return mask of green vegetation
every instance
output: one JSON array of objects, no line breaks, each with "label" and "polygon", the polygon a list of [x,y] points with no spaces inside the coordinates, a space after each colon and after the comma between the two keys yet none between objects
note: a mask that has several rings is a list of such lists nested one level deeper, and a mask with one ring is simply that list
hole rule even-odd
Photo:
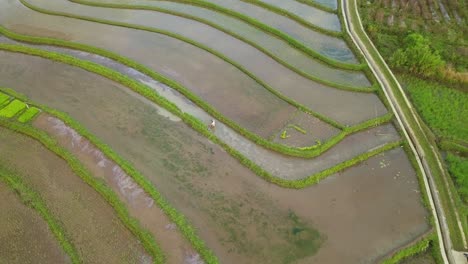
[{"label": "green vegetation", "polygon": [[293,128],[294,128],[294,129],[303,134],[307,134],[307,131],[297,125],[292,124],[292,125],[289,126]]},{"label": "green vegetation", "polygon": [[406,76],[402,79],[413,103],[420,113],[422,118],[431,128],[437,135],[446,138],[464,140],[468,139],[468,94],[433,82],[426,81],[411,77]]},{"label": "green vegetation", "polygon": [[33,119],[40,111],[38,108],[34,107],[30,107],[18,117],[18,121],[22,123],[25,123]]},{"label": "green vegetation", "polygon": [[16,192],[21,199],[22,202],[36,211],[44,220],[64,251],[70,258],[71,262],[74,264],[83,263],[74,245],[72,244],[60,222],[51,214],[46,205],[38,193],[33,190],[22,181],[20,177],[16,176],[15,173],[11,172],[0,166],[0,180],[4,181],[10,188]]},{"label": "green vegetation", "polygon": [[286,130],[284,130],[281,134],[281,136],[280,134],[281,139],[286,139],[290,137],[290,135],[288,135]]},{"label": "green vegetation", "polygon": [[463,202],[468,204],[468,158],[460,157],[448,152],[446,159],[448,163],[449,167],[449,172],[454,178],[456,183],[456,187],[460,195]]},{"label": "green vegetation", "polygon": [[[299,50],[312,58],[334,67],[350,70],[359,70],[365,66],[341,62],[323,55],[312,49],[311,49],[299,41],[283,32],[262,23],[254,19],[217,5],[210,3],[199,1],[194,1],[190,3],[183,1],[184,3],[208,9],[227,15],[240,20],[268,33],[273,34],[288,43],[290,46]],[[254,47],[280,63],[291,69],[294,67],[271,52],[254,42],[245,37],[242,36],[205,18],[189,14],[190,13],[176,11],[160,7],[152,6],[129,4],[104,3],[81,0],[69,0],[72,2],[84,5],[111,8],[124,9],[147,10],[161,12],[197,21],[215,28],[240,40]],[[365,88],[355,87],[356,91],[362,91],[367,92],[371,88]],[[300,69],[296,69],[293,71],[300,71]]]},{"label": "green vegetation", "polygon": [[442,150],[451,151],[459,153],[463,155],[468,155],[468,147],[457,142],[452,141],[452,140],[451,140],[444,139],[440,140],[438,145]]},{"label": "green vegetation", "polygon": [[10,97],[8,95],[1,93],[0,94],[0,107],[10,99]]},{"label": "green vegetation", "polygon": [[433,239],[433,235],[428,235],[421,239],[417,242],[412,245],[401,250],[397,252],[388,258],[381,262],[381,264],[396,264],[401,262],[402,260],[407,258],[421,253],[425,251],[429,248],[431,240]]},{"label": "green vegetation", "polygon": [[15,99],[7,105],[4,108],[0,109],[0,117],[3,117],[10,118],[14,116],[20,112],[25,108],[26,108],[26,104],[16,99]]},{"label": "green vegetation", "polygon": [[403,47],[395,51],[395,52],[390,59],[390,63],[394,68],[403,69],[411,73],[427,77],[435,76],[441,70],[445,63],[442,59],[437,51],[434,51],[430,45],[429,40],[425,38],[421,35],[416,33],[411,33],[404,40]]},{"label": "green vegetation", "polygon": [[[388,122],[393,118],[391,113],[364,122],[351,127],[345,127],[343,131],[332,138],[322,145],[317,145],[309,147],[297,148],[287,146],[269,141],[247,130],[215,110],[208,104],[189,91],[184,87],[178,83],[150,70],[143,66],[136,64],[134,68],[138,70],[143,69],[142,72],[163,83],[179,91],[210,114],[222,122],[228,125],[242,135],[250,139],[255,143],[275,151],[288,155],[308,158],[317,156],[330,148],[342,140],[348,135],[362,130]],[[175,105],[149,87],[115,71],[98,64],[91,62],[82,60],[68,55],[40,50],[35,48],[17,45],[4,44],[0,44],[0,49],[28,54],[45,58],[79,67],[98,74],[122,84],[152,101],[167,108],[171,113],[179,115],[183,112]],[[127,61],[119,56],[102,50],[96,49],[98,52],[119,58],[127,62],[128,64],[133,65],[133,61]],[[88,47],[78,44],[74,44],[82,49]],[[38,40],[38,38],[32,38],[29,40]],[[315,113],[310,114],[317,116]],[[198,124],[201,121],[197,120]]]},{"label": "green vegetation", "polygon": [[62,147],[57,142],[44,132],[36,129],[29,125],[20,123],[6,119],[0,119],[0,125],[4,126],[14,131],[24,134],[37,140],[47,148],[66,161],[74,173],[85,181],[89,185],[97,191],[114,209],[118,216],[126,227],[140,240],[143,246],[153,259],[153,263],[165,263],[165,258],[161,250],[150,233],[142,227],[138,221],[130,216],[128,210],[118,197],[103,181],[98,179],[91,175],[91,174],[78,159]]},{"label": "green vegetation", "polygon": [[324,11],[337,14],[339,11],[336,9],[329,7],[323,5],[312,0],[296,0],[296,1],[310,6]]}]

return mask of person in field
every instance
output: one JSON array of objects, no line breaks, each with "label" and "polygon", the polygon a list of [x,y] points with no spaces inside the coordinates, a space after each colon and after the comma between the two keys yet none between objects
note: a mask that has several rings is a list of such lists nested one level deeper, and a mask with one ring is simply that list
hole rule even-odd
[{"label": "person in field", "polygon": [[210,124],[209,127],[210,129],[214,130],[216,125],[216,123],[214,119],[212,119]]}]

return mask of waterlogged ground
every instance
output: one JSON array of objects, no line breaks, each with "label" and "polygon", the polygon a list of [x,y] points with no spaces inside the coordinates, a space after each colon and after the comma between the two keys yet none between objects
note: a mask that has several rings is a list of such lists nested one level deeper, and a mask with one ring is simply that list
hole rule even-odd
[{"label": "waterlogged ground", "polygon": [[108,203],[93,189],[81,180],[77,175],[73,174],[67,163],[46,149],[42,145],[30,138],[13,132],[2,127],[0,131],[0,160],[7,169],[16,171],[23,181],[40,194],[51,212],[61,224],[83,260],[89,263],[151,263],[151,258],[144,250],[140,243],[120,221]]},{"label": "waterlogged ground", "polygon": [[[289,111],[284,102],[280,100],[238,70],[210,54],[187,44],[156,34],[83,21],[43,15],[25,8],[15,0],[10,0],[1,3],[6,7],[1,9],[0,23],[12,30],[28,34],[57,37],[57,36],[107,49],[131,58],[165,75],[178,81],[194,92],[224,114],[249,129],[253,130],[274,127],[274,131],[278,130],[280,126],[289,116]],[[255,70],[255,74],[276,89],[287,96],[304,104],[314,110],[344,124],[352,125],[384,114],[388,112],[375,94],[354,93],[335,89],[314,83],[285,68],[281,70],[274,61],[267,61],[261,64],[242,53],[235,54],[256,64],[251,70]],[[15,18],[24,17],[20,24]]]},{"label": "waterlogged ground", "polygon": [[[33,100],[69,113],[87,128],[129,161],[151,181],[174,206],[190,219],[208,245],[224,263],[342,263],[344,258],[349,263],[372,262],[405,244],[427,231],[429,227],[426,221],[427,213],[421,203],[417,180],[405,153],[400,149],[389,151],[342,173],[332,176],[315,186],[299,190],[284,189],[268,183],[248,170],[217,146],[200,136],[177,119],[139,97],[127,92],[121,86],[90,73],[64,65],[26,56],[1,52],[1,59],[7,66],[0,69],[1,76],[9,76],[3,86],[10,86],[27,95]],[[363,133],[360,140],[350,139],[357,144],[392,140],[399,140],[391,124]]]},{"label": "waterlogged ground", "polygon": [[[65,254],[57,241],[51,232],[47,224],[36,211],[27,206],[21,201],[19,196],[2,181],[0,183],[0,263],[5,264],[42,263],[71,263],[69,257]],[[3,162],[0,158],[0,166]]]}]

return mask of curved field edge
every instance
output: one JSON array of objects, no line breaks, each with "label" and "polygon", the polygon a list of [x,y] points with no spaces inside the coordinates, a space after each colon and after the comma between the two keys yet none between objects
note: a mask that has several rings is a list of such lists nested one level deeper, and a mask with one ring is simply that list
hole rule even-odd
[{"label": "curved field edge", "polygon": [[48,209],[47,206],[38,193],[25,184],[14,172],[8,170],[1,166],[0,167],[0,181],[2,181],[12,190],[18,195],[23,204],[31,208],[37,212],[45,222],[65,253],[70,257],[71,263],[76,264],[82,263],[82,260],[76,248],[70,240],[65,230],[60,223],[52,214]]},{"label": "curved field edge", "polygon": [[126,86],[136,92],[141,94],[151,101],[159,105],[180,118],[189,126],[219,145],[244,165],[250,169],[259,176],[270,182],[283,187],[300,189],[316,183],[330,175],[357,164],[373,156],[401,145],[401,141],[387,143],[382,146],[331,167],[315,174],[310,175],[300,180],[286,180],[273,175],[266,171],[239,152],[225,143],[217,137],[209,130],[207,126],[198,119],[189,114],[182,112],[178,107],[156,92],[137,82],[119,73],[98,64],[77,59],[73,57],[61,54],[49,52],[22,46],[0,44],[0,49],[12,50],[10,51],[33,55],[79,67],[85,70],[95,73]]},{"label": "curved field edge", "polygon": [[316,2],[313,0],[294,0],[296,1],[310,6],[321,10],[324,11],[331,13],[337,14],[339,9],[338,8],[336,9],[326,6],[320,3]]},{"label": "curved field edge", "polygon": [[[432,231],[428,234],[425,235],[420,239],[413,242],[408,246],[403,248],[384,259],[379,263],[383,264],[397,264],[402,262],[402,261],[415,256],[423,253],[433,248],[435,243],[438,243],[436,233]],[[439,258],[436,256],[434,256],[437,263],[439,263]]]},{"label": "curved field edge", "polygon": [[57,142],[44,132],[34,128],[28,124],[23,124],[3,118],[0,118],[0,125],[12,130],[30,137],[38,141],[49,150],[67,162],[72,171],[104,198],[114,210],[121,221],[141,243],[145,249],[152,258],[154,264],[161,264],[165,262],[165,258],[162,251],[152,235],[145,229],[141,225],[137,219],[130,217],[128,210],[118,197],[104,182],[97,179],[91,175],[91,174],[77,158],[58,144]]},{"label": "curved field edge", "polygon": [[[345,138],[347,135],[389,122],[393,119],[393,114],[389,112],[384,115],[353,126],[344,126],[318,114],[309,110],[298,103],[297,107],[304,112],[312,115],[343,131],[328,140],[324,144],[300,148],[288,146],[270,141],[242,127],[220,113],[207,103],[201,99],[182,85],[152,70],[145,66],[134,61],[111,52],[91,46],[56,39],[28,36],[15,33],[8,30],[0,26],[0,33],[12,39],[37,44],[43,44],[60,46],[88,52],[112,59],[129,67],[133,68],[170,87],[178,91],[211,115],[220,121],[255,143],[269,149],[283,154],[297,157],[310,158],[318,156]],[[159,104],[159,100],[167,100],[150,88],[140,83],[121,74],[95,63],[81,60],[71,56],[18,45],[4,44],[0,44],[0,49],[43,57],[77,66],[81,65],[95,69],[97,74],[103,75],[118,82],[122,83],[138,93]],[[169,102],[173,108],[174,107],[179,111],[178,107]]]},{"label": "curved field edge", "polygon": [[264,2],[259,0],[239,0],[241,1],[255,5],[270,11],[289,18],[294,20],[299,23],[313,30],[330,36],[336,37],[340,37],[344,34],[343,33],[342,31],[337,31],[326,29],[311,23],[307,21],[299,16],[292,13],[284,9]]},{"label": "curved field edge", "polygon": [[[427,162],[429,168],[433,176],[439,194],[441,198],[441,202],[445,213],[444,213],[449,229],[450,237],[455,249],[464,249],[464,244],[461,232],[468,234],[468,225],[462,224],[461,231],[457,224],[457,217],[458,211],[456,205],[452,203],[449,192],[454,192],[449,188],[443,187],[450,184],[445,181],[446,172],[441,165],[441,159],[436,150],[436,144],[433,139],[429,138],[422,127],[420,119],[415,111],[408,102],[404,93],[396,78],[390,70],[387,64],[363,29],[359,13],[356,7],[356,0],[353,0],[349,2],[351,12],[350,17],[358,26],[354,27],[356,33],[360,38],[382,73],[389,82],[391,90],[399,103],[402,107],[402,113],[408,121],[408,126],[414,128],[419,128],[414,130],[414,136],[421,144],[421,148],[426,155],[423,157]],[[341,6],[343,0],[339,0]]]},{"label": "curved field edge", "polygon": [[[37,12],[49,15],[58,16],[104,24],[114,26],[122,27],[139,30],[160,34],[182,41],[208,52],[216,56],[237,68],[268,90],[272,91],[273,89],[253,74],[238,63],[232,60],[223,54],[215,50],[193,40],[178,34],[166,30],[162,30],[150,27],[120,22],[101,19],[92,17],[76,15],[68,13],[56,11],[52,11],[35,6],[25,0],[19,0],[23,5]],[[314,76],[299,69],[291,65],[285,61],[271,54],[267,54],[273,59],[287,68],[304,77],[313,81],[335,88],[345,90],[360,92],[372,92],[376,90],[376,87],[360,87],[350,86],[333,82]]]},{"label": "curved field edge", "polygon": [[[359,71],[366,65],[346,63],[328,57],[306,46],[302,43],[294,38],[283,32],[257,21],[250,23],[239,17],[239,15],[231,15],[231,13],[235,11],[227,11],[222,7],[217,7],[217,11],[206,7],[202,7],[234,18],[275,36],[281,39],[292,47],[299,50],[314,59],[336,68]],[[129,4],[105,3],[96,2],[84,0],[68,0],[71,2],[83,5],[107,8],[142,10],[155,11],[181,17],[200,22],[221,31],[234,37],[252,46],[281,63],[281,60],[261,46],[240,35],[229,30],[215,23],[201,17],[182,12],[166,9],[161,7],[142,5]],[[373,90],[369,88],[360,88],[364,92]],[[249,16],[247,19],[252,20]]]}]

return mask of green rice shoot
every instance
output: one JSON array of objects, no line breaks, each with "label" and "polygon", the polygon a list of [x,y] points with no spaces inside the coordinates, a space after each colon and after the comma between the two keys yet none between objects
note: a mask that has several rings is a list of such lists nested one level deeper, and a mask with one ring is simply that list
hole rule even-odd
[{"label": "green rice shoot", "polygon": [[0,109],[0,117],[3,117],[10,118],[14,116],[24,109],[26,106],[26,104],[16,99],[14,100],[2,109]]},{"label": "green rice shoot", "polygon": [[0,94],[0,106],[8,100],[9,100],[10,97],[8,95],[1,93]]},{"label": "green rice shoot", "polygon": [[25,123],[33,119],[40,111],[38,108],[34,107],[30,107],[25,111],[18,117],[18,121],[22,123]]}]

